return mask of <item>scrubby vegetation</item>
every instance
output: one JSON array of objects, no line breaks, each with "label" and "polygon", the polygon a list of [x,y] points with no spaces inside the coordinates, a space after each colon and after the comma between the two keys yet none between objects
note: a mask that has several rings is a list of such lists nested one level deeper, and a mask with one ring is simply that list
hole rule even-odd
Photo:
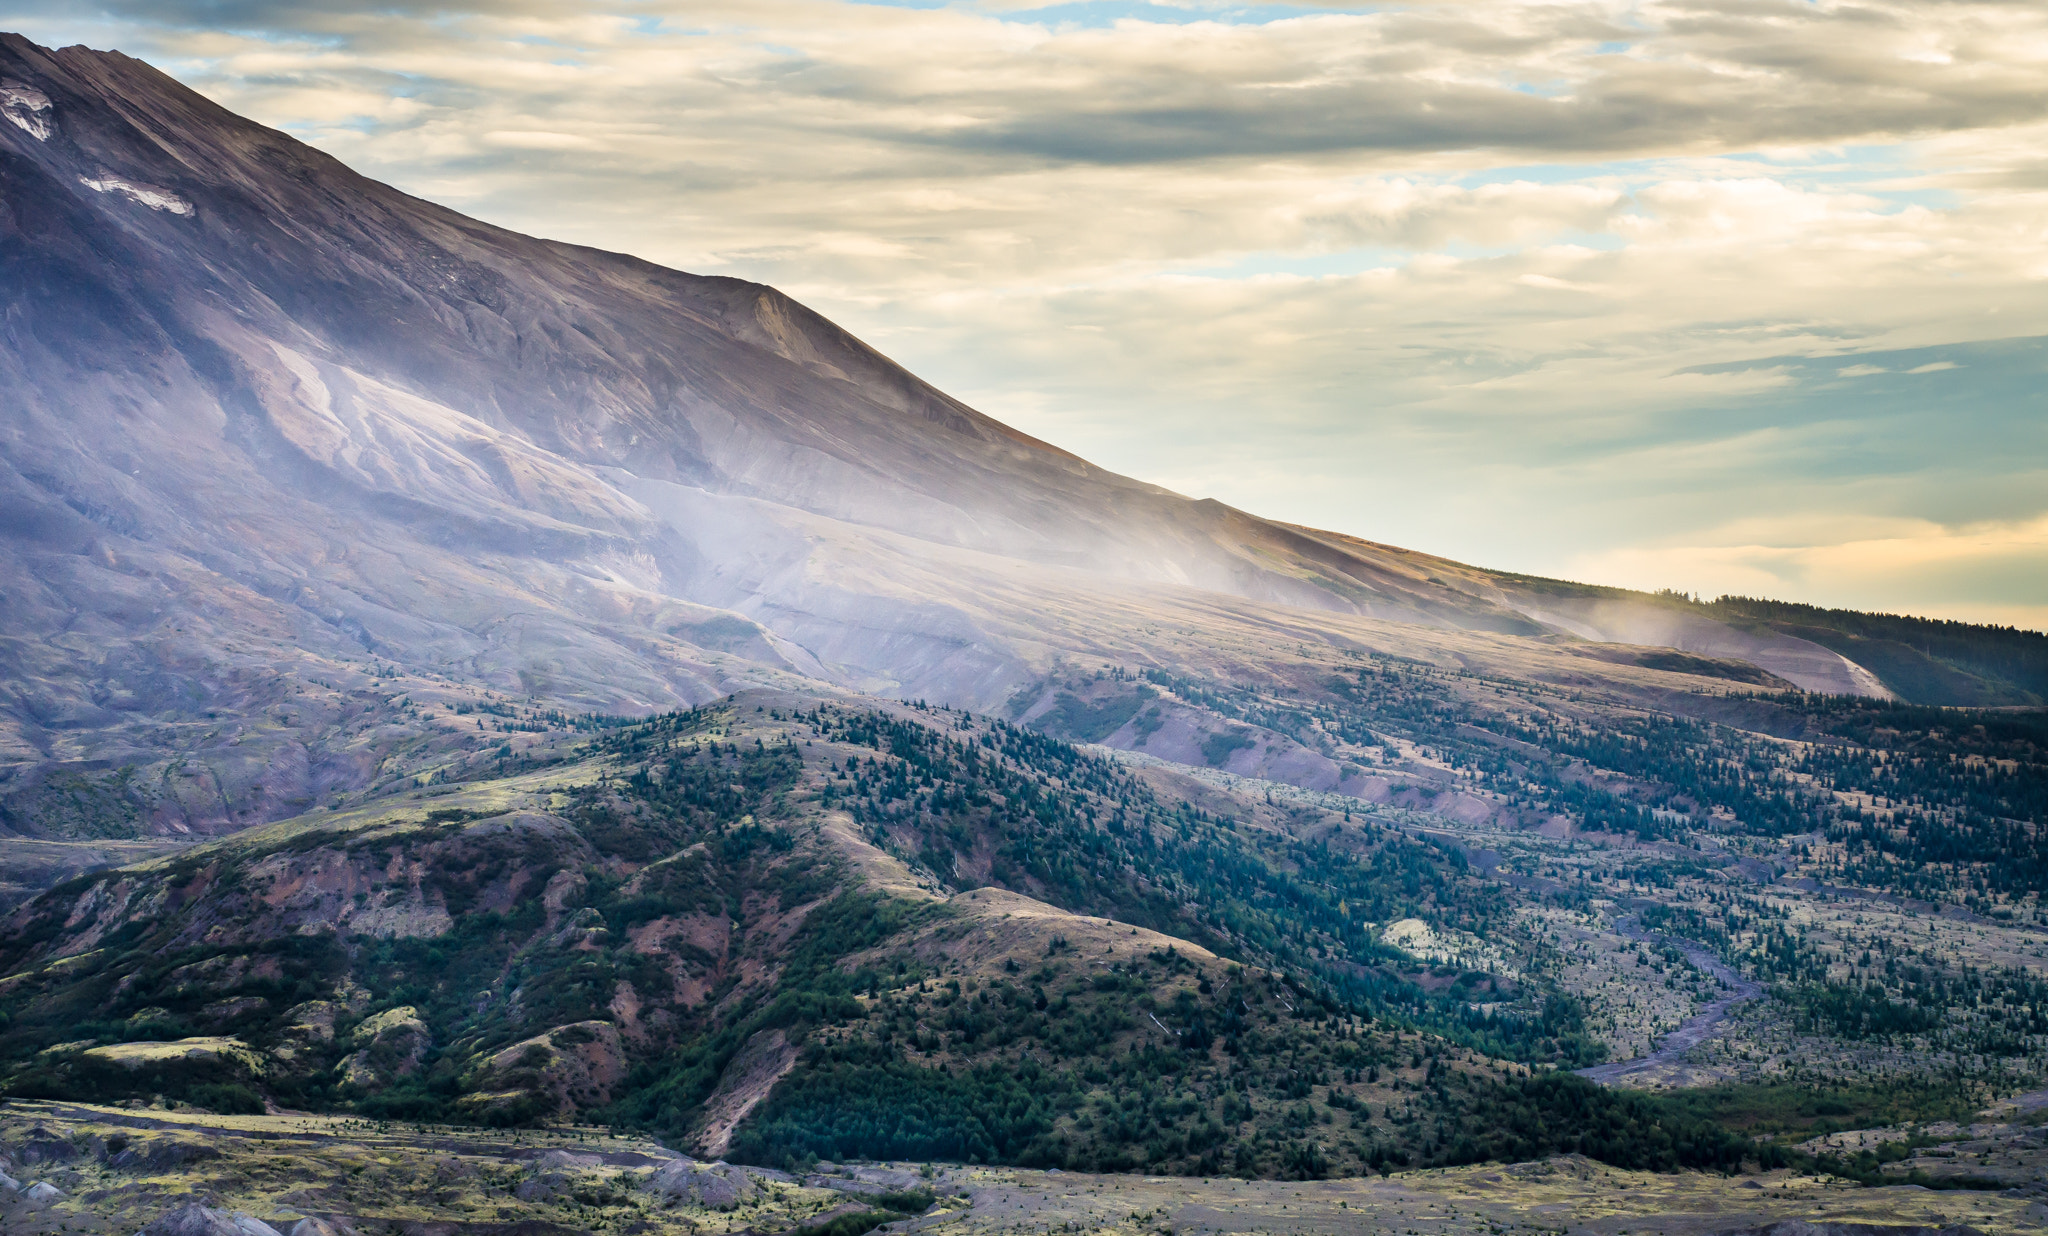
[{"label": "scrubby vegetation", "polygon": [[[1612,932],[1624,905],[1644,931],[1629,979],[1698,1003],[1715,985],[1675,942],[1708,950],[1767,987],[1789,1033],[1837,1043],[1936,1051],[1952,1072],[1942,1103],[1983,1097],[1987,1058],[2021,1061],[2046,1042],[2048,994],[2030,969],[1962,964],[1935,946],[1824,932],[1783,899],[1728,883],[1715,863],[1665,847],[1602,865],[1562,859],[1481,871],[1458,842],[1413,836],[1385,818],[1222,795],[1180,795],[1048,733],[943,709],[727,703],[639,721],[590,723],[558,765],[507,770],[532,789],[488,800],[493,778],[419,807],[253,834],[136,872],[83,876],[12,915],[0,933],[0,1056],[10,1094],[103,1100],[147,1098],[234,1112],[277,1103],[386,1119],[522,1126],[574,1114],[689,1142],[739,1086],[762,1087],[724,1153],[771,1166],[881,1157],[1297,1179],[1575,1153],[1628,1169],[1714,1169],[1796,1161],[1789,1144],[1846,1113],[1934,1109],[1896,1075],[1823,1077],[1661,1096],[1604,1089],[1564,1071],[1602,1059],[1588,1003],[1610,997],[1566,982],[1578,946],[1525,918],[1529,907]],[[1114,677],[1109,700],[1072,693],[1058,724],[1095,733],[1189,699],[1240,727],[1436,761],[1444,784],[1652,843],[1705,832],[1775,844],[1796,836],[1806,862],[1849,864],[1866,811],[1924,810],[1942,826],[1881,830],[1889,846],[1947,845],[1898,859],[1918,872],[1971,873],[1991,907],[2034,878],[2016,840],[1993,876],[1982,820],[2029,805],[2025,774],[1976,775],[1964,748],[2015,769],[2038,750],[2027,719],[1958,732],[1927,711],[1798,698],[1770,705],[1834,741],[1791,743],[1697,719],[1647,714],[1591,725],[1567,692],[1521,685],[1506,708],[1473,705],[1500,684],[1413,663],[1357,657],[1321,696],[1220,688],[1162,673]],[[1017,926],[973,899],[977,889],[1018,893],[1076,916]],[[888,893],[854,873],[870,861],[898,862],[906,880]],[[134,1045],[204,1040],[219,1049],[173,1058]],[[859,835],[862,853],[827,835],[828,820]]]},{"label": "scrubby vegetation", "polygon": [[1697,831],[1772,839],[1814,834],[1831,846],[1824,872],[1843,882],[1916,897],[1957,900],[1982,913],[2048,893],[2048,773],[2048,710],[1983,710],[1930,707],[1779,690],[1746,703],[1745,726],[1676,712],[1588,705],[1569,690],[1440,667],[1392,656],[1362,656],[1315,691],[1203,683],[1153,670],[1147,681],[1206,711],[1322,748],[1387,752],[1398,744],[1440,767],[1419,779],[1429,795],[1448,785],[1488,794],[1518,819],[1565,815],[1586,829],[1656,840],[1682,840]]},{"label": "scrubby vegetation", "polygon": [[[826,735],[877,753],[836,764],[822,801],[849,811],[879,843],[892,846],[961,887],[998,884],[1083,914],[1102,915],[1182,936],[1230,955],[1307,976],[1346,1006],[1376,1016],[1394,1016],[1505,1058],[1584,1064],[1600,1058],[1600,1048],[1584,1035],[1576,1006],[1560,998],[1472,1015],[1475,994],[1499,993],[1500,981],[1481,973],[1473,984],[1429,988],[1403,977],[1407,956],[1378,942],[1376,924],[1421,917],[1451,929],[1486,935],[1502,927],[1509,904],[1498,887],[1473,879],[1459,850],[1429,845],[1382,826],[1337,824],[1314,839],[1257,832],[1189,804],[1168,805],[1120,766],[1043,735],[997,722],[968,737],[876,714],[821,716]],[[975,856],[984,854],[986,876],[977,876]]]}]

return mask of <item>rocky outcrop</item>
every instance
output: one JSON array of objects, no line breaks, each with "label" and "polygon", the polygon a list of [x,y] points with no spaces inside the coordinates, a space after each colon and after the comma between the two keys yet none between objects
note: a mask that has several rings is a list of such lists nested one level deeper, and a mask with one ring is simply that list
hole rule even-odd
[{"label": "rocky outcrop", "polygon": [[80,1150],[69,1139],[40,1123],[31,1127],[17,1144],[10,1148],[12,1159],[24,1167],[31,1167],[66,1163],[80,1156]]},{"label": "rocky outcrop", "polygon": [[780,1028],[757,1032],[731,1060],[712,1095],[706,1100],[696,1145],[700,1152],[715,1155],[724,1154],[737,1127],[795,1065],[798,1053]]},{"label": "rocky outcrop", "polygon": [[618,1028],[608,1021],[588,1020],[554,1028],[500,1050],[479,1063],[479,1084],[486,1097],[483,1106],[502,1101],[506,1093],[518,1093],[539,1101],[542,1110],[565,1113],[609,1102],[626,1072],[627,1054]]},{"label": "rocky outcrop", "polygon": [[220,1150],[208,1141],[197,1138],[172,1135],[162,1135],[132,1141],[108,1156],[107,1165],[114,1170],[125,1172],[152,1173],[172,1170],[190,1164],[220,1157]]},{"label": "rocky outcrop", "polygon": [[413,1006],[399,1006],[371,1016],[355,1029],[352,1040],[362,1046],[342,1064],[341,1077],[344,1085],[363,1091],[375,1091],[416,1072],[433,1044],[432,1032]]}]

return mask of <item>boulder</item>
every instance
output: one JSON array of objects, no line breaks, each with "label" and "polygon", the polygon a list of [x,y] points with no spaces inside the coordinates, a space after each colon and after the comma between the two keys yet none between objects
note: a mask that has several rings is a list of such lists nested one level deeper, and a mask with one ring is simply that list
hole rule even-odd
[{"label": "boulder", "polygon": [[47,1204],[58,1200],[66,1195],[61,1189],[45,1181],[36,1183],[28,1187],[23,1196],[29,1201],[40,1204]]},{"label": "boulder", "polygon": [[355,1230],[344,1221],[308,1215],[291,1228],[289,1236],[357,1236]]}]

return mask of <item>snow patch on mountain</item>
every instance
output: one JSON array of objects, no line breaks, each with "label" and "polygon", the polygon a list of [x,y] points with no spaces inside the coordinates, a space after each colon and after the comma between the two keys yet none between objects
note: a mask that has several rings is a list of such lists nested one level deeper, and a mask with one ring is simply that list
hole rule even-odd
[{"label": "snow patch on mountain", "polygon": [[164,211],[181,216],[189,216],[195,213],[191,204],[168,190],[155,186],[133,182],[104,172],[98,177],[81,177],[79,182],[99,193],[117,193],[157,211]]},{"label": "snow patch on mountain", "polygon": [[39,90],[17,82],[0,82],[0,114],[40,141],[47,141],[54,130],[51,114],[53,108],[50,99]]}]

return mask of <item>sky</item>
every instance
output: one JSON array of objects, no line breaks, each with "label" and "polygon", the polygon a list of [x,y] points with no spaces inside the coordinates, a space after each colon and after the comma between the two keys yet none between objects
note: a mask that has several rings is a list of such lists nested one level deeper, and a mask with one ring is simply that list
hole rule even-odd
[{"label": "sky", "polygon": [[1499,0],[1350,5],[1165,2],[523,0],[91,3],[0,0],[0,29],[141,55],[232,109],[292,133],[377,178],[499,225],[782,287],[982,411],[1119,471],[1256,512],[1504,569],[1644,588],[1751,595],[2048,628],[2048,7],[2037,0]]}]

